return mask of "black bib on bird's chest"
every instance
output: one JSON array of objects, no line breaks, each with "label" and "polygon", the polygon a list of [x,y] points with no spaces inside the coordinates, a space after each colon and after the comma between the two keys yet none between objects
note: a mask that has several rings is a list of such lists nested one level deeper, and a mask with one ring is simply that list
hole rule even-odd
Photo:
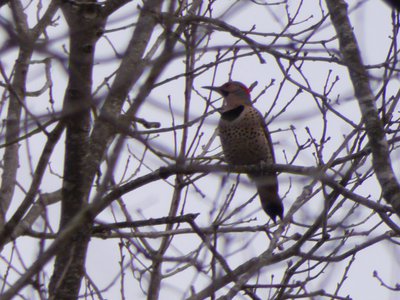
[{"label": "black bib on bird's chest", "polygon": [[244,106],[242,105],[239,106],[233,109],[226,111],[222,113],[221,114],[221,118],[224,120],[228,121],[232,121],[238,118],[243,111],[244,110]]}]

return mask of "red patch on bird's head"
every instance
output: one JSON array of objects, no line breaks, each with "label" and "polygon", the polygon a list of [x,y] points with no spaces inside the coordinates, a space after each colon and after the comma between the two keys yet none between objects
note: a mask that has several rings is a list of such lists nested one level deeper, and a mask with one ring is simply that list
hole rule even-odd
[{"label": "red patch on bird's head", "polygon": [[240,85],[245,92],[249,95],[250,95],[251,90],[248,88],[246,88],[248,87],[243,84],[240,84]]},{"label": "red patch on bird's head", "polygon": [[239,88],[243,90],[249,96],[252,89],[247,88],[247,86],[240,82],[236,81],[231,81],[226,83],[221,87],[221,88],[226,91],[231,91],[236,90]]},{"label": "red patch on bird's head", "polygon": [[251,90],[245,86],[244,87],[244,88],[247,94],[250,95]]}]

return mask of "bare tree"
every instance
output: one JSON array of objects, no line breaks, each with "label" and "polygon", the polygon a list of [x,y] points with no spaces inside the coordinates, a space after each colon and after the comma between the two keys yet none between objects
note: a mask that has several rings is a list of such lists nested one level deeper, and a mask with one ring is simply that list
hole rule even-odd
[{"label": "bare tree", "polygon": [[[1,129],[0,241],[1,249],[1,299],[129,299],[143,297],[150,299],[284,299],[305,298],[350,299],[366,285],[359,278],[370,278],[378,291],[399,292],[398,284],[375,269],[376,245],[392,251],[378,257],[398,270],[400,198],[398,175],[399,77],[398,50],[399,11],[390,11],[384,2],[332,0],[320,1],[214,1],[110,0],[101,2],[73,0],[31,1],[0,1],[1,45],[0,49]],[[253,104],[264,113],[275,147],[277,165],[229,166],[225,164],[216,129],[221,103],[216,94],[200,88],[205,85],[219,85],[230,80],[245,82],[251,90]],[[285,205],[284,219],[275,224],[262,212],[254,186],[243,173],[279,172],[280,193]],[[384,40],[373,56],[361,43],[365,23],[353,17],[373,5],[388,15]],[[368,274],[363,274],[357,261],[363,256],[371,261]]]}]

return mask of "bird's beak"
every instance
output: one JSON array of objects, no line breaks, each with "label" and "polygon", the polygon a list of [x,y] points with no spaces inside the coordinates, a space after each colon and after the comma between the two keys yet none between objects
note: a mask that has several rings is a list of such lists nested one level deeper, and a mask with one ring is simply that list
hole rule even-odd
[{"label": "bird's beak", "polygon": [[216,91],[216,92],[220,93],[220,89],[219,87],[209,86],[204,86],[201,88],[207,89],[212,91]]}]

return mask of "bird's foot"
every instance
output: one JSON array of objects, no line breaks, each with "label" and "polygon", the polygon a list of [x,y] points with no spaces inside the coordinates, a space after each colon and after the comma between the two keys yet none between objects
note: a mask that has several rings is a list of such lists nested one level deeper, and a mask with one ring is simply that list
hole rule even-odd
[{"label": "bird's foot", "polygon": [[262,160],[261,160],[259,164],[260,168],[262,173],[266,173],[265,169],[267,169],[270,164],[269,165],[266,161]]}]

